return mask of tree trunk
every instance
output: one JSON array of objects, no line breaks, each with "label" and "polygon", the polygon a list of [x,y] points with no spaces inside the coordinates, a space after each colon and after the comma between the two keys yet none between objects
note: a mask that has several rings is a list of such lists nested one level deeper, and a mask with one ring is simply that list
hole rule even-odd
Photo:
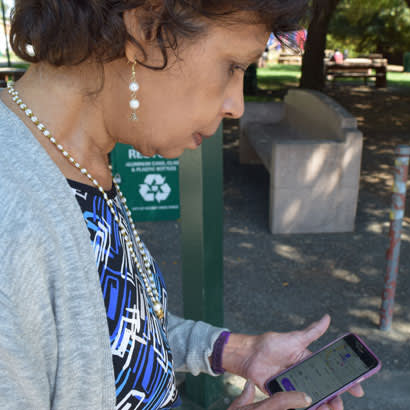
[{"label": "tree trunk", "polygon": [[409,8],[410,8],[410,0],[406,0],[406,2]]},{"label": "tree trunk", "polygon": [[308,34],[302,64],[302,76],[300,84],[300,87],[309,89],[322,90],[325,84],[323,65],[324,53],[326,45],[326,37],[330,20],[335,10],[339,0],[313,0],[312,10],[313,12],[313,17],[308,29]]}]

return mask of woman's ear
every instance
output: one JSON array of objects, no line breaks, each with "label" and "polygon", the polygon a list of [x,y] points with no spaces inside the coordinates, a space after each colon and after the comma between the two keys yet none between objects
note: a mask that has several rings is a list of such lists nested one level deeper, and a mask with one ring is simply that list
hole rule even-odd
[{"label": "woman's ear", "polygon": [[[130,36],[136,40],[140,44],[143,49],[144,47],[144,34],[141,26],[140,21],[141,16],[137,13],[137,9],[130,9],[123,12],[123,18],[126,29]],[[133,62],[137,59],[140,60],[140,56],[142,56],[142,60],[146,60],[146,54],[143,53],[140,47],[137,47],[137,45],[130,41],[127,41],[125,48],[125,54],[128,61]]]}]

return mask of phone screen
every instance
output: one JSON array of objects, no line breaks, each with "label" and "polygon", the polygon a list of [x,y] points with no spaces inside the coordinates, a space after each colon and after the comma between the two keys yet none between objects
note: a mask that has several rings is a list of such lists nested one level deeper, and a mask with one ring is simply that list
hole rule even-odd
[{"label": "phone screen", "polygon": [[361,376],[378,365],[377,359],[371,354],[367,350],[354,335],[347,335],[342,339],[278,376],[268,384],[269,390],[273,393],[279,391],[300,391],[308,393],[313,400],[312,406],[340,389]]}]

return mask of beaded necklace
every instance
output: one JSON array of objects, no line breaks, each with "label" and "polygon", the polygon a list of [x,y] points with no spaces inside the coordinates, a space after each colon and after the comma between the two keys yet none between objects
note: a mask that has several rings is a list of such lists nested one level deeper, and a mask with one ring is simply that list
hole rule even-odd
[{"label": "beaded necklace", "polygon": [[[91,181],[93,185],[97,187],[102,194],[115,220],[119,226],[120,232],[143,280],[145,287],[147,293],[152,302],[154,312],[160,320],[164,318],[164,313],[155,282],[150,263],[145,251],[144,246],[139,236],[132,218],[131,212],[126,204],[126,200],[118,185],[113,178],[113,182],[118,193],[121,201],[124,207],[137,245],[137,250],[144,264],[139,263],[132,239],[129,236],[123,223],[116,213],[112,201],[97,180],[93,178],[91,174],[84,168],[59,144],[46,127],[34,114],[21,99],[17,90],[14,89],[13,84],[8,84],[8,91],[12,99],[37,127],[42,134],[49,139],[69,162]],[[110,171],[111,173],[111,166],[109,166]]]}]

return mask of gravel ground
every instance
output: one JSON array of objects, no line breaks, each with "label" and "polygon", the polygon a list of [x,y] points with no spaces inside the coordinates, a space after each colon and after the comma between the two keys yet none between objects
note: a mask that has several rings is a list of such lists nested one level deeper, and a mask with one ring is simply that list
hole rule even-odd
[{"label": "gravel ground", "polygon": [[[345,397],[346,409],[356,410],[377,409],[410,410],[410,224],[408,211],[403,230],[400,271],[396,299],[393,329],[389,333],[378,330],[378,320],[385,267],[385,253],[388,246],[389,211],[390,205],[388,192],[391,184],[391,167],[394,144],[410,141],[403,130],[409,131],[410,96],[394,93],[376,92],[377,105],[364,110],[363,106],[369,98],[369,92],[362,87],[351,89],[354,99],[342,94],[336,98],[357,116],[365,136],[362,178],[355,232],[338,234],[294,235],[272,235],[268,230],[268,174],[262,166],[247,166],[238,164],[237,122],[225,122],[224,151],[224,192],[225,206],[224,219],[225,325],[234,331],[256,333],[272,330],[285,331],[302,328],[326,312],[332,316],[332,323],[328,332],[312,348],[318,348],[344,332],[353,331],[364,338],[383,362],[383,370],[364,384],[367,394],[360,400]],[[179,221],[138,223],[139,228],[145,241],[159,262],[168,283],[170,310],[181,315],[182,309]],[[238,394],[243,383],[240,378],[228,375],[224,380],[229,394]],[[385,116],[385,120],[380,119],[382,107],[388,100],[393,113]],[[367,116],[377,115],[377,127],[368,127],[366,120],[371,121]],[[399,105],[402,111],[403,119],[398,118]],[[394,122],[389,126],[388,118]]]}]

